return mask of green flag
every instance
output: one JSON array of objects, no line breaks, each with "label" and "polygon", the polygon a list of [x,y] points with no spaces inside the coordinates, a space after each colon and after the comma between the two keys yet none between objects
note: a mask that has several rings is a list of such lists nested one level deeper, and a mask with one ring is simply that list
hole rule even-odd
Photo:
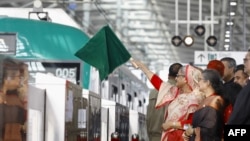
[{"label": "green flag", "polygon": [[80,59],[93,66],[99,70],[99,75],[101,80],[103,80],[108,74],[112,73],[115,68],[128,61],[131,57],[131,56],[125,47],[112,30],[109,26],[105,26],[95,34],[83,47],[75,53],[75,56],[79,57]]}]

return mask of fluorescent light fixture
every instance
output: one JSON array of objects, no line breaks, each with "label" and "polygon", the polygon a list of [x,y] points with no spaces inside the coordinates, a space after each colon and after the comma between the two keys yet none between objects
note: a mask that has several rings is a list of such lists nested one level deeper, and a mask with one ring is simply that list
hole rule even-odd
[{"label": "fluorescent light fixture", "polygon": [[224,33],[229,34],[230,34],[230,31],[227,31]]},{"label": "fluorescent light fixture", "polygon": [[237,2],[230,2],[230,6],[236,6],[237,4]]},{"label": "fluorescent light fixture", "polygon": [[230,12],[230,16],[235,16],[235,12]]},{"label": "fluorescent light fixture", "polygon": [[227,42],[230,42],[230,39],[226,39],[223,41]]},{"label": "fluorescent light fixture", "polygon": [[231,22],[228,22],[225,24],[229,25],[233,25],[235,23]]},{"label": "fluorescent light fixture", "polygon": [[225,37],[228,38],[230,37],[230,34],[225,34]]},{"label": "fluorescent light fixture", "polygon": [[224,45],[225,50],[228,51],[230,46],[228,45]]}]

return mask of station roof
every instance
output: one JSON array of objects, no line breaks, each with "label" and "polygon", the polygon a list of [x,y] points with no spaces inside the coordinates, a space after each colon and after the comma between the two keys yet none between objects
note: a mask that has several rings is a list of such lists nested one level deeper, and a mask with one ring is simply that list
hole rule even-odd
[{"label": "station roof", "polygon": [[[153,71],[157,71],[168,68],[169,64],[174,62],[189,63],[194,62],[194,51],[246,51],[249,46],[250,35],[249,33],[250,27],[249,23],[250,7],[250,0],[184,0],[186,1],[179,0],[41,0],[44,8],[62,8],[80,25],[83,31],[91,37],[102,27],[107,24],[111,26],[133,57],[142,61]],[[33,8],[33,0],[0,0],[0,7]],[[183,39],[188,33],[194,37],[194,44],[188,48],[182,43],[178,48],[171,43],[172,36],[178,35]],[[200,24],[204,26],[206,30],[205,34],[200,37],[194,31],[195,27]],[[209,46],[206,42],[207,38],[213,34],[217,39],[217,44],[214,46]],[[177,24],[175,23],[175,19],[180,22]]]}]

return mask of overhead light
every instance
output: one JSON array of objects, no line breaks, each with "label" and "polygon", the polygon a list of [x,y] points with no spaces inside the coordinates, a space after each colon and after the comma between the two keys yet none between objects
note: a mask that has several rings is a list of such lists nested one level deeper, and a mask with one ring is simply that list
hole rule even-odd
[{"label": "overhead light", "polygon": [[235,12],[230,12],[230,16],[234,16],[235,14]]},{"label": "overhead light", "polygon": [[230,46],[226,44],[227,45],[224,45],[225,50],[228,51]]},{"label": "overhead light", "polygon": [[209,36],[206,41],[209,46],[215,46],[217,43],[217,38],[214,36]]},{"label": "overhead light", "polygon": [[194,42],[194,38],[190,35],[186,35],[188,36],[185,36],[183,41],[186,46],[188,47],[192,46]]},{"label": "overhead light", "polygon": [[233,22],[228,22],[225,24],[229,25],[233,25]]},{"label": "overhead light", "polygon": [[174,46],[176,46],[176,47],[181,45],[182,41],[182,40],[180,36],[174,36],[171,41]]},{"label": "overhead light", "polygon": [[237,4],[237,2],[230,2],[230,6],[236,6]]},{"label": "overhead light", "polygon": [[227,42],[230,42],[230,39],[226,39],[223,41]]},{"label": "overhead light", "polygon": [[205,27],[203,25],[200,25],[196,26],[195,30],[194,30],[197,35],[200,36],[204,35],[205,31]]},{"label": "overhead light", "polygon": [[228,38],[230,37],[230,34],[225,34],[225,37]]}]

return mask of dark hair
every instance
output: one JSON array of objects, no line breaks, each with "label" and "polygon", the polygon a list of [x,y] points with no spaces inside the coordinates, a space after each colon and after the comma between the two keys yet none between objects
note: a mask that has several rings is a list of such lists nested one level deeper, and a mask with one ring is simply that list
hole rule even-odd
[{"label": "dark hair", "polygon": [[213,69],[205,69],[202,73],[203,76],[205,80],[209,80],[213,89],[215,90],[215,93],[222,96],[223,94],[223,82],[222,82],[220,74],[218,73],[219,72]]},{"label": "dark hair", "polygon": [[245,71],[244,70],[244,65],[242,64],[238,65],[237,64],[235,72],[239,70]]},{"label": "dark hair", "polygon": [[229,57],[225,57],[223,58],[219,61],[224,61],[228,62],[229,66],[227,67],[232,68],[232,66],[235,70],[236,66],[236,62],[234,58]]},{"label": "dark hair", "polygon": [[182,64],[178,63],[174,63],[170,65],[169,70],[169,76],[171,76],[176,77],[179,70],[182,66]]},{"label": "dark hair", "polygon": [[237,65],[235,70],[234,73],[235,73],[240,70],[242,70],[243,73],[245,77],[246,77],[250,76],[246,73],[245,74],[244,68],[246,67],[242,64],[238,65]]},{"label": "dark hair", "polygon": [[20,69],[21,61],[18,60],[8,56],[1,55],[0,58],[1,59],[0,64],[0,89],[2,86],[5,78],[6,79],[10,74],[15,72],[20,71]]}]

